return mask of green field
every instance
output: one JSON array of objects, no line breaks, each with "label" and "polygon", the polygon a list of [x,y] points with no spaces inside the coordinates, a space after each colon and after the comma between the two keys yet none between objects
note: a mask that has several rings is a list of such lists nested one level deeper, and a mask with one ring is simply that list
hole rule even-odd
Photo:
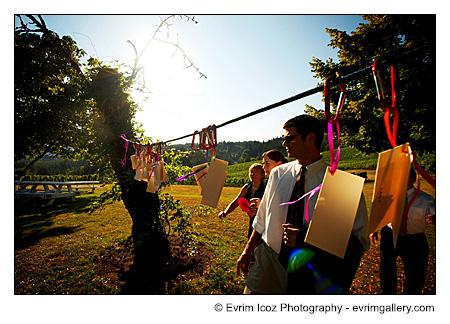
[{"label": "green field", "polygon": [[[14,294],[121,294],[121,286],[110,279],[114,274],[107,276],[99,273],[96,262],[100,256],[114,249],[120,250],[131,233],[131,220],[122,203],[115,203],[91,214],[88,213],[90,204],[98,199],[99,194],[108,187],[98,189],[94,194],[78,196],[75,203],[68,199],[58,199],[53,206],[48,206],[40,199],[24,201],[15,200],[14,223]],[[167,289],[167,294],[241,294],[246,280],[236,276],[236,261],[245,245],[248,222],[247,215],[238,209],[221,222],[216,215],[240,192],[238,187],[224,187],[218,209],[213,209],[199,205],[200,197],[198,187],[177,185],[164,189],[191,211],[193,228],[199,242],[205,245],[213,254],[203,275],[185,280],[173,287]],[[376,294],[380,292],[377,269],[379,258],[377,245],[372,245],[364,256],[351,290],[352,294]],[[435,275],[435,226],[430,226],[427,232],[430,249],[429,268],[424,294],[436,294]],[[364,187],[365,196],[370,205],[373,182],[367,182]],[[422,180],[421,185],[422,189],[434,195],[434,190]],[[404,276],[400,267],[400,277]]]}]

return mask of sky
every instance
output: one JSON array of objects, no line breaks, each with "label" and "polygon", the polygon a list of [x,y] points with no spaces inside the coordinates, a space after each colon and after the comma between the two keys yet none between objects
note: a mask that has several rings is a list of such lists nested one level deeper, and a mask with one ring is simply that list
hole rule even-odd
[{"label": "sky", "polygon": [[[142,125],[146,135],[154,140],[167,141],[189,134],[213,124],[218,125],[239,116],[282,100],[317,86],[321,81],[314,78],[309,64],[315,56],[324,61],[330,57],[337,62],[337,50],[329,47],[330,37],[325,28],[337,29],[349,32],[355,31],[359,24],[365,22],[359,15],[195,15],[195,23],[179,16],[170,20],[170,30],[163,29],[158,38],[177,42],[183,51],[206,78],[199,78],[200,74],[193,68],[187,68],[180,50],[176,52],[174,46],[154,40],[146,46],[160,21],[168,16],[148,15],[42,15],[48,28],[60,36],[69,35],[77,42],[77,46],[85,50],[87,54],[114,66],[120,63],[131,65],[135,57],[133,48],[126,40],[131,41],[139,52],[145,48],[140,63],[144,65],[146,86],[150,93],[132,92],[132,98],[141,109],[136,116],[136,121]],[[245,141],[250,140],[265,141],[283,135],[282,124],[290,118],[302,113],[306,103],[323,109],[322,92],[311,96],[223,127],[217,130],[218,141]],[[189,142],[191,137],[175,142],[179,144]]]}]

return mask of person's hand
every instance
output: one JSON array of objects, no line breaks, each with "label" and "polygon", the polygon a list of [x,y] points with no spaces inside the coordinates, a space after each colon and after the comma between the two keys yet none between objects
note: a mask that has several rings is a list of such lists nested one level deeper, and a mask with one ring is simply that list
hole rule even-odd
[{"label": "person's hand", "polygon": [[294,248],[296,247],[296,242],[299,234],[299,230],[298,228],[294,228],[292,224],[282,224],[282,225],[284,229],[283,241],[285,245],[289,247]]},{"label": "person's hand", "polygon": [[250,208],[253,208],[258,209],[260,205],[261,201],[261,199],[259,198],[253,198],[251,199],[250,200]]},{"label": "person's hand", "polygon": [[378,232],[373,232],[375,233],[370,234],[370,238],[373,244],[377,243],[375,242],[378,241]]},{"label": "person's hand", "polygon": [[253,198],[251,199],[250,200],[250,212],[247,213],[249,217],[254,217],[257,213],[261,200],[260,198]]},{"label": "person's hand", "polygon": [[436,225],[436,215],[428,215],[426,219],[429,224]]},{"label": "person's hand", "polygon": [[247,213],[249,217],[254,217],[256,215],[257,211],[257,209],[252,209],[248,212]]},{"label": "person's hand", "polygon": [[241,273],[241,270],[244,276],[248,277],[249,271],[249,266],[251,259],[252,253],[246,252],[244,249],[244,251],[239,258],[237,262],[237,276],[239,277]]}]

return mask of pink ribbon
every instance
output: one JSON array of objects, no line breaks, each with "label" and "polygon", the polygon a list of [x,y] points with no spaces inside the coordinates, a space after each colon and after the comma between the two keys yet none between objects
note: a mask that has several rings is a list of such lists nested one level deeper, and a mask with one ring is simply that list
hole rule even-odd
[{"label": "pink ribbon", "polygon": [[330,167],[330,172],[333,176],[337,169],[339,161],[340,153],[340,131],[339,124],[337,121],[336,125],[338,142],[338,148],[335,156],[334,151],[333,132],[332,123],[328,123],[328,138],[329,144],[330,158],[330,162],[331,166]]},{"label": "pink ribbon", "polygon": [[178,181],[182,181],[189,177],[190,177],[202,170],[206,168],[206,165],[200,168],[195,171],[192,172],[177,179],[175,180]]},{"label": "pink ribbon", "polygon": [[128,139],[127,141],[126,136],[127,135],[123,134],[122,133],[121,138],[125,140],[125,152],[124,159],[118,162],[121,163],[122,167],[126,167],[126,157],[128,146]]},{"label": "pink ribbon", "polygon": [[280,204],[280,206],[289,205],[296,203],[302,199],[309,195],[305,205],[305,218],[306,222],[309,222],[308,208],[309,202],[313,195],[321,189],[322,185],[323,184],[318,185],[318,186],[307,193],[303,195],[303,196],[296,200],[291,202],[288,202]]}]

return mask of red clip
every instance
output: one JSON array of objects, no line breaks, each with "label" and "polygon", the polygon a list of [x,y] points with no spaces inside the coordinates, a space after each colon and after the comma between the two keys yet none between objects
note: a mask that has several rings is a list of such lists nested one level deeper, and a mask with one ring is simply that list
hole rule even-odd
[{"label": "red clip", "polygon": [[157,147],[156,150],[157,158],[159,158],[163,153],[163,144],[162,142],[158,142],[157,144],[156,142]]},{"label": "red clip", "polygon": [[389,110],[393,109],[397,107],[397,100],[396,96],[397,86],[397,70],[392,64],[391,69],[391,105],[389,105],[387,101],[388,101],[380,68],[379,63],[380,58],[378,58],[373,62],[372,70],[377,89],[378,97],[380,101],[382,106],[385,110]]},{"label": "red clip", "polygon": [[215,125],[214,125],[206,127],[202,130],[202,134],[201,139],[202,137],[201,144],[202,142],[201,148],[205,150],[213,149],[217,146],[217,142],[216,138],[217,134]]},{"label": "red clip", "polygon": [[[396,69],[392,64],[391,69],[391,104],[389,105],[383,80],[379,65],[380,58],[378,58],[373,62],[372,70],[377,89],[378,97],[380,101],[382,107],[385,111],[384,118],[386,131],[390,142],[393,147],[397,147],[396,140],[396,136],[399,116],[397,106],[397,100],[396,96],[397,86],[397,73]],[[394,113],[394,119],[392,129],[392,133],[390,127],[389,118],[390,113]]]},{"label": "red clip", "polygon": [[330,83],[336,80],[336,78],[335,77],[331,77],[327,79],[326,80],[324,84],[324,89],[325,111],[325,116],[328,122],[334,124],[338,123],[339,120],[341,116],[341,111],[344,104],[347,90],[345,86],[342,82],[340,85],[341,92],[336,112],[336,116],[332,119],[331,120],[330,111]]},{"label": "red clip", "polygon": [[201,135],[202,133],[199,134],[199,146],[198,148],[194,148],[195,139],[195,135],[199,132],[195,131],[193,135],[193,137],[191,147],[193,151],[197,151],[201,149]]},{"label": "red clip", "polygon": [[149,144],[151,143],[147,144],[147,151],[148,155],[150,158],[150,160],[153,160],[153,158],[157,158],[157,154],[153,152],[153,148],[154,144],[152,143],[153,144]]}]

